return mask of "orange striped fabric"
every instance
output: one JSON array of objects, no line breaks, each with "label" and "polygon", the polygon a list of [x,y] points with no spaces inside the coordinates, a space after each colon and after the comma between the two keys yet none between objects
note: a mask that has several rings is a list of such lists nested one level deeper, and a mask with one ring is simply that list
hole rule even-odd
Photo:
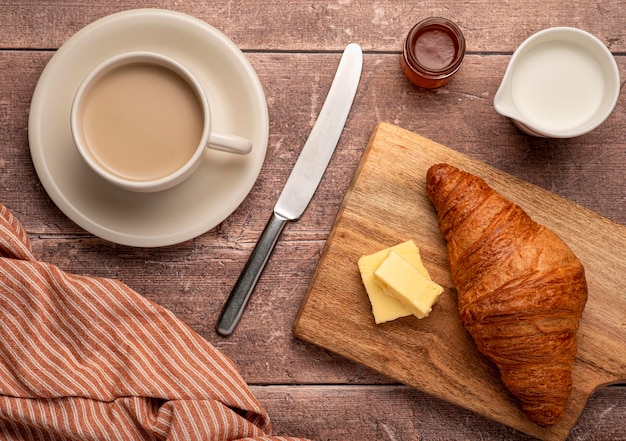
[{"label": "orange striped fabric", "polygon": [[8,440],[273,440],[297,440],[293,438],[272,436],[269,416],[252,394],[231,361],[167,310],[141,296],[119,281],[71,275],[50,264],[37,261],[32,253],[27,233],[6,207],[0,204],[0,438]]}]

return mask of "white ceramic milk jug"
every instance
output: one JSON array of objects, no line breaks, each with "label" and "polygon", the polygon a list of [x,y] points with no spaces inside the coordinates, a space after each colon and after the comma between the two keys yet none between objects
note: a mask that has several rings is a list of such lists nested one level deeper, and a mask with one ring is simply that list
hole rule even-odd
[{"label": "white ceramic milk jug", "polygon": [[557,138],[569,138],[581,135],[594,129],[607,119],[616,104],[620,90],[619,72],[614,57],[604,44],[594,36],[580,29],[567,27],[556,27],[543,30],[533,35],[523,42],[513,54],[499,88],[494,98],[494,106],[497,112],[511,119],[522,131],[535,136]]}]

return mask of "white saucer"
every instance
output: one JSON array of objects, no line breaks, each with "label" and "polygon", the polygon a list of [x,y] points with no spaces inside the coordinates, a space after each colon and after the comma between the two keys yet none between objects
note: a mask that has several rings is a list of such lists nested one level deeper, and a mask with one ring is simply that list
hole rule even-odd
[{"label": "white saucer", "polygon": [[[267,105],[261,84],[255,72],[244,55],[231,40],[207,23],[182,13],[155,9],[138,9],[114,14],[90,24],[71,37],[54,55],[44,70],[35,89],[31,105],[29,123],[29,138],[31,154],[37,174],[49,196],[68,217],[85,230],[112,242],[131,246],[152,247],[176,244],[198,236],[213,228],[229,216],[247,196],[259,175],[266,154],[269,130]],[[216,131],[232,133],[252,139],[253,151],[246,157],[208,150],[205,162],[193,176],[173,189],[151,194],[132,193],[112,186],[93,173],[79,155],[72,141],[69,119],[72,99],[80,83],[89,71],[104,60],[119,53],[137,50],[146,50],[162,53],[178,60],[196,75],[205,88],[212,109],[212,126]]]}]

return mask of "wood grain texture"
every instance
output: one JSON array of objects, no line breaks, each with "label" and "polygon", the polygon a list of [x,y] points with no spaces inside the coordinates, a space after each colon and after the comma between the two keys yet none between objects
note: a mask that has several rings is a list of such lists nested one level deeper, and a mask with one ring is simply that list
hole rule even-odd
[{"label": "wood grain texture", "polygon": [[[565,439],[589,397],[598,386],[626,380],[626,297],[621,293],[622,275],[626,273],[626,262],[620,257],[626,247],[626,228],[572,203],[441,145],[390,124],[381,123],[376,128],[336,220],[294,325],[294,332],[298,337],[340,354],[409,385],[542,439]],[[588,302],[580,324],[578,352],[573,369],[574,387],[562,418],[555,426],[544,429],[535,425],[525,417],[499,380],[497,369],[480,354],[460,322],[456,308],[456,294],[449,269],[446,247],[437,225],[437,217],[426,193],[426,172],[431,165],[442,162],[448,163],[485,179],[492,188],[519,205],[535,220],[551,229],[567,243],[584,264],[589,288]],[[411,239],[415,241],[432,278],[446,289],[426,320],[418,320],[413,316],[376,326],[357,265],[359,257]]]},{"label": "wood grain texture", "polygon": [[[352,387],[338,386],[304,386],[292,387],[276,386],[252,387],[253,392],[272,416],[275,433],[299,433],[318,441],[328,441],[364,439],[382,441],[470,440],[531,441],[535,438],[466,410],[440,400],[412,388],[399,385],[365,385]],[[590,400],[580,417],[577,426],[570,434],[568,441],[598,440],[609,441],[621,441],[625,439],[623,428],[612,423],[615,418],[619,419],[626,411],[626,402],[618,388],[608,387],[599,390]],[[311,396],[323,396],[325,399],[311,400]]]},{"label": "wood grain texture", "polygon": [[169,0],[149,1],[134,0],[73,2],[65,0],[22,1],[2,0],[0,4],[3,14],[0,39],[5,47],[38,49],[57,48],[72,34],[93,21],[113,13],[134,8],[155,7],[192,14],[224,32],[242,49],[247,50],[316,52],[322,50],[340,51],[351,41],[360,42],[367,51],[399,51],[409,28],[420,19],[430,16],[445,16],[458,23],[466,37],[469,52],[511,52],[529,35],[545,27],[554,26],[576,26],[595,34],[614,52],[626,51],[626,43],[620,31],[624,7],[624,0],[610,1],[605,0],[564,3],[560,0],[503,2],[491,3],[481,0],[458,2],[423,1],[419,2],[399,2],[391,0],[372,2],[364,0],[330,2],[320,1],[297,2],[244,0],[190,1]]},{"label": "wood grain texture", "polygon": [[[576,203],[621,224],[626,225],[626,101],[623,93],[612,116],[592,134],[570,140],[540,140],[525,135],[493,111],[492,100],[512,51],[528,35],[547,26],[573,25],[594,33],[614,51],[622,77],[626,79],[625,1],[587,0],[579,2],[548,0],[442,2],[438,0],[415,2],[349,0],[300,2],[241,0],[122,0],[118,1],[0,0],[0,198],[25,225],[33,242],[35,255],[73,273],[117,278],[169,309],[231,357],[274,418],[276,434],[304,435],[323,440],[387,439],[391,440],[530,439],[519,432],[413,389],[392,385],[397,381],[341,356],[294,338],[290,330],[341,203],[376,123],[384,120],[422,135]],[[269,151],[257,183],[242,205],[218,227],[195,239],[163,249],[126,248],[104,241],[78,228],[49,200],[34,171],[28,149],[28,114],[32,92],[44,66],[64,41],[84,26],[113,12],[142,7],[166,8],[194,15],[221,30],[243,50],[259,76],[268,102],[270,125]],[[235,334],[227,339],[218,338],[213,327],[223,303],[256,242],[319,111],[344,45],[355,40],[365,49],[363,76],[352,112],[322,184],[301,220],[288,225]],[[444,15],[462,25],[469,51],[460,73],[447,87],[429,92],[412,86],[399,69],[399,49],[409,27],[427,15]],[[622,429],[626,424],[626,386],[599,390],[589,402],[568,440],[626,440]]]}]

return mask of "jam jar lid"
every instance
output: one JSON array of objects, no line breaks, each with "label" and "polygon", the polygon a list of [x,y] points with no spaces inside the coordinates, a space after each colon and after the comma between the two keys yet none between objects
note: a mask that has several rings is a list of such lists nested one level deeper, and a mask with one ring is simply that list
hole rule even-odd
[{"label": "jam jar lid", "polygon": [[439,87],[449,82],[459,69],[463,61],[466,47],[465,39],[459,27],[453,22],[445,18],[437,17],[431,17],[418,22],[409,32],[404,43],[401,61],[403,71],[409,80],[420,87],[431,88]]}]

